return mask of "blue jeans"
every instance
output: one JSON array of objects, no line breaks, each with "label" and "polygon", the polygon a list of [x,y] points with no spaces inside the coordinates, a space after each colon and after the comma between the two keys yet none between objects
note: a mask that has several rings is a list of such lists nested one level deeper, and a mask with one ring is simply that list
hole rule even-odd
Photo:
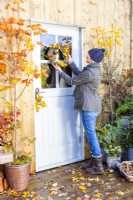
[{"label": "blue jeans", "polygon": [[98,115],[98,112],[91,112],[85,111],[81,111],[82,120],[84,128],[86,133],[87,139],[89,143],[92,156],[95,157],[100,157],[102,156],[99,143],[96,133],[96,119]]}]

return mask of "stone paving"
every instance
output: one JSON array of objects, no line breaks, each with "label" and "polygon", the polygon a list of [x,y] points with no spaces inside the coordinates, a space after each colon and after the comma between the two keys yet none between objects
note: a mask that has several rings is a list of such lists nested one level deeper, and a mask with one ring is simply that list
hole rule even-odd
[{"label": "stone paving", "polygon": [[38,200],[42,199],[45,200],[133,200],[133,184],[124,179],[124,177],[120,174],[118,170],[110,170],[105,164],[105,173],[102,175],[92,175],[86,174],[84,170],[81,167],[83,162],[76,163],[64,166],[60,166],[56,168],[49,170],[44,171],[37,173],[34,175],[30,176],[29,186],[28,191],[33,191],[37,193],[33,196],[34,195],[27,195],[25,198],[20,195],[20,197],[7,196],[7,194],[3,195],[0,195],[0,200],[9,200],[16,199],[20,200],[22,199],[31,200],[29,199]]}]

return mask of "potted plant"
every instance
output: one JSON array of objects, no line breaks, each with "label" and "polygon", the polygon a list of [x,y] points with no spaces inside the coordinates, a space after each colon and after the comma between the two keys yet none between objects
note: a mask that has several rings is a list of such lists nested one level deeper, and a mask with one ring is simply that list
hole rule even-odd
[{"label": "potted plant", "polygon": [[126,153],[126,160],[133,161],[133,119],[131,118],[126,119],[128,120],[128,124],[127,125],[123,127],[123,134],[120,140],[121,141],[121,145]]},{"label": "potted plant", "polygon": [[122,131],[123,133],[120,139],[121,141],[121,146],[122,146],[124,151],[127,156],[126,155],[126,160],[133,161],[133,113],[132,115],[133,111],[133,106],[132,95],[130,95],[127,100],[120,105],[116,110],[116,114],[117,120],[122,121]]},{"label": "potted plant", "polygon": [[[120,141],[121,129],[121,125],[119,122],[116,126],[110,125],[112,124],[108,124],[101,130],[103,130],[101,136],[102,134],[102,145],[105,152],[106,158],[106,162],[109,168],[114,168],[114,169],[116,168],[116,164],[119,160],[120,163],[120,158],[122,157],[120,157],[122,150],[121,151]],[[100,138],[99,136],[99,132],[97,132],[98,134],[98,138]]]},{"label": "potted plant", "polygon": [[[29,174],[30,170],[31,158],[27,152],[27,154],[20,151],[18,141],[19,134],[18,125],[18,109],[21,113],[23,111],[18,108],[18,100],[22,95],[27,87],[31,84],[34,78],[38,78],[41,76],[41,72],[39,71],[37,66],[34,65],[34,63],[29,61],[29,55],[33,50],[36,45],[43,45],[35,40],[34,44],[32,41],[32,35],[36,36],[42,33],[46,33],[46,30],[41,28],[41,24],[31,24],[27,21],[20,18],[20,12],[24,10],[21,5],[24,1],[13,0],[6,4],[4,9],[8,10],[8,15],[12,15],[8,18],[2,17],[0,20],[0,40],[1,44],[0,57],[0,73],[1,77],[0,90],[0,98],[3,102],[4,108],[4,112],[9,111],[7,112],[12,113],[12,127],[10,127],[11,132],[6,129],[6,135],[2,138],[5,142],[10,135],[12,139],[11,144],[4,142],[12,151],[14,155],[14,161],[8,164],[5,164],[5,171],[9,185],[9,187],[18,191],[25,190],[28,185]],[[35,107],[38,112],[40,106],[46,107],[46,105],[41,96],[38,94]],[[33,142],[35,138],[31,138],[26,140]],[[47,76],[46,70],[43,70],[43,75]],[[10,91],[10,95],[6,95],[8,91]],[[10,125],[6,124],[5,129]]]},{"label": "potted plant", "polygon": [[105,151],[107,156],[106,157],[106,161],[109,168],[116,169],[117,167],[117,163],[120,163],[121,161],[121,155],[122,151],[121,146],[115,146],[111,144],[110,145],[105,147]]}]

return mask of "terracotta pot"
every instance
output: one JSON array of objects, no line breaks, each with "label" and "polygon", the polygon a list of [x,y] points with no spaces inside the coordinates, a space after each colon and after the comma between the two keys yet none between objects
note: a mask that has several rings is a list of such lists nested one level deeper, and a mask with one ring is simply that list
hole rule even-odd
[{"label": "terracotta pot", "polygon": [[29,176],[30,170],[31,162],[21,165],[15,165],[5,164],[4,166],[6,177],[8,182],[9,188],[14,189],[16,191],[22,191],[26,189],[27,189],[29,180]]}]

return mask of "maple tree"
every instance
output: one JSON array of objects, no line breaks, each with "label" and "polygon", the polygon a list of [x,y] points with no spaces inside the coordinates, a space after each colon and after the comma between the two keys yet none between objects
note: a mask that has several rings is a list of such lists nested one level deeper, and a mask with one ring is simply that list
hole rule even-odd
[{"label": "maple tree", "polygon": [[[113,86],[118,84],[121,77],[119,72],[118,74],[118,69],[121,63],[121,65],[122,65],[121,61],[117,59],[117,46],[122,46],[121,40],[122,38],[122,28],[120,27],[118,27],[114,24],[110,24],[110,28],[108,31],[106,28],[102,28],[101,26],[97,26],[99,27],[91,29],[93,30],[92,38],[96,40],[97,46],[100,48],[105,48],[106,51],[105,52],[104,60],[102,62],[102,69],[103,67],[102,76],[102,82],[106,88],[106,91],[102,100],[102,109],[103,107],[102,114],[101,112],[102,118],[101,122],[103,125],[103,118],[105,118],[105,124],[106,122],[106,117],[109,118],[106,116],[110,116],[110,123],[113,124],[114,122],[114,98],[118,97],[117,96],[117,94],[114,94],[114,90]],[[119,77],[118,75],[119,73]],[[105,96],[106,94],[106,98]]]},{"label": "maple tree", "polygon": [[[29,55],[34,49],[36,45],[44,45],[37,41],[37,36],[43,33],[44,34],[48,32],[42,28],[40,24],[30,24],[30,22],[21,18],[20,17],[20,12],[26,12],[22,7],[26,0],[10,0],[5,6],[5,10],[8,10],[11,16],[7,18],[1,16],[0,23],[0,41],[1,45],[0,52],[0,78],[1,76],[0,85],[0,97],[1,101],[9,111],[9,115],[12,111],[14,117],[13,136],[13,145],[16,152],[16,146],[17,140],[16,142],[17,128],[17,109],[18,111],[17,104],[18,100],[22,95],[25,90],[33,81],[33,79],[41,78],[41,72],[37,66],[31,61],[29,61]],[[38,106],[46,107],[46,104],[39,95],[39,99],[40,100],[36,99],[36,109],[38,112]],[[10,89],[10,98],[6,98],[7,93]],[[45,70],[42,71],[43,75],[47,77],[48,76]],[[32,34],[35,38],[35,41],[32,41]]]}]

